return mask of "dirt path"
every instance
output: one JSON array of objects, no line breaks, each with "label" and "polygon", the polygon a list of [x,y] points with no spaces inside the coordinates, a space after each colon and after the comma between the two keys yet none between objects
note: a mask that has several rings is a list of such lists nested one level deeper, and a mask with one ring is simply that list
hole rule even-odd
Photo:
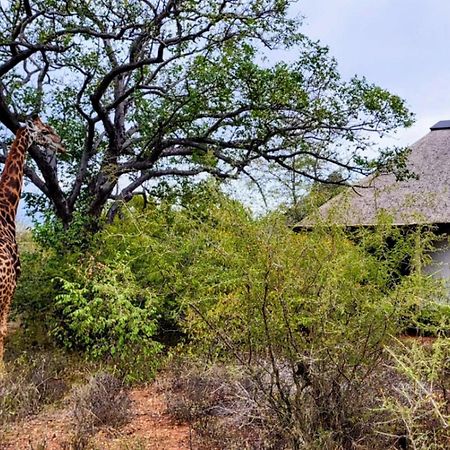
[{"label": "dirt path", "polygon": [[[153,385],[146,388],[135,389],[131,391],[130,396],[132,400],[131,419],[129,423],[116,430],[102,429],[90,440],[90,448],[118,450],[132,449],[171,450],[184,450],[190,448],[190,431],[188,425],[175,423],[166,412],[166,404],[163,394]],[[61,449],[70,450],[73,446],[73,423],[67,408],[42,412],[38,415],[20,422],[0,431],[0,450],[57,450]]]}]

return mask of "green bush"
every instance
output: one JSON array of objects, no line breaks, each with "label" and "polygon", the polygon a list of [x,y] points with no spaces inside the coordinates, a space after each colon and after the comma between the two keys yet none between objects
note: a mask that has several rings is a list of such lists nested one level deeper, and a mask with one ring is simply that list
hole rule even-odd
[{"label": "green bush", "polygon": [[397,382],[383,392],[380,410],[384,412],[385,419],[379,432],[400,435],[399,430],[403,430],[403,436],[406,448],[429,449],[443,449],[448,448],[450,441],[450,347],[450,341],[446,338],[439,338],[423,342],[415,340],[410,342],[394,341],[388,350],[389,358],[389,369],[397,375]]},{"label": "green bush", "polygon": [[[257,221],[248,217],[236,215],[231,209],[221,208],[216,214],[218,223],[213,229],[203,226],[191,232],[190,239],[196,242],[192,256],[195,263],[186,268],[183,279],[182,302],[188,306],[185,325],[190,337],[199,336],[199,344],[204,346],[215,345],[226,349],[227,343],[216,334],[221,329],[229,342],[239,345],[242,351],[251,352],[267,348],[269,330],[273,342],[285,342],[288,335],[302,343],[313,341],[324,346],[342,339],[341,352],[345,354],[347,344],[350,348],[361,332],[365,341],[366,331],[371,330],[368,343],[380,341],[397,332],[403,320],[413,320],[417,313],[414,308],[419,302],[422,306],[432,299],[433,281],[413,272],[408,277],[401,274],[401,265],[406,255],[425,257],[424,246],[428,245],[428,236],[421,237],[420,230],[404,237],[396,228],[385,225],[374,231],[362,230],[350,239],[343,229],[335,227],[319,227],[314,231],[296,234],[289,230],[282,219],[276,216]],[[385,243],[390,240],[395,241],[395,246]],[[346,345],[348,335],[352,337]]]},{"label": "green bush", "polygon": [[407,334],[419,336],[449,336],[450,332],[450,305],[445,303],[431,302],[422,302],[414,307],[415,313],[405,324],[404,329]]},{"label": "green bush", "polygon": [[[166,195],[163,200],[145,205],[142,199],[135,199],[122,207],[120,216],[80,250],[69,244],[70,251],[64,251],[64,233],[53,228],[48,231],[56,234],[40,240],[42,246],[23,256],[24,272],[18,292],[17,310],[30,323],[45,323],[53,337],[67,348],[80,351],[93,358],[110,359],[124,372],[140,378],[147,369],[151,373],[157,364],[162,346],[185,339],[190,351],[224,359],[235,358],[257,378],[269,374],[274,385],[268,388],[265,381],[259,384],[274,396],[270,400],[294,440],[305,439],[311,429],[317,434],[343,436],[364,432],[355,422],[364,402],[363,387],[382,360],[384,346],[392,337],[418,321],[421,313],[432,304],[434,281],[419,274],[430,244],[430,235],[417,229],[406,233],[382,217],[376,230],[359,230],[350,234],[337,227],[318,226],[313,232],[293,233],[281,213],[255,219],[239,202],[230,199],[209,184],[195,188],[185,188],[178,196]],[[316,413],[304,418],[299,411],[299,401],[309,402],[314,398]],[[314,392],[306,399],[301,397],[292,404],[292,385],[302,392]],[[72,231],[68,236],[72,244],[78,233]],[[405,276],[405,264],[413,271]],[[307,428],[298,430],[299,422]],[[343,391],[334,386],[346,386]]]},{"label": "green bush", "polygon": [[108,266],[93,264],[87,266],[82,278],[84,283],[61,280],[61,292],[55,299],[53,322],[51,333],[54,338],[67,348],[81,350],[94,359],[110,359],[118,363],[121,370],[125,368],[128,377],[140,377],[152,374],[157,365],[158,355],[162,346],[153,339],[158,327],[158,300],[150,290],[140,287],[136,282],[129,268],[125,264],[118,263]]},{"label": "green bush", "polygon": [[[179,340],[182,335],[181,319],[187,310],[181,299],[186,286],[185,272],[198,256],[197,239],[191,239],[191,233],[201,226],[213,230],[218,218],[211,213],[226,204],[247,215],[239,204],[231,201],[214,189],[207,188],[196,192],[185,190],[182,197],[171,197],[157,205],[143,209],[139,200],[124,206],[121,217],[88,242],[88,246],[75,250],[74,239],[75,231],[65,235],[63,231],[44,225],[37,230],[39,244],[22,255],[24,276],[20,280],[15,306],[15,310],[29,328],[43,328],[41,335],[50,334],[58,343],[71,350],[81,351],[93,359],[109,359],[129,375],[141,377],[145,371],[152,373],[157,364],[162,345]],[[44,229],[54,235],[45,237]],[[64,238],[69,240],[68,247],[64,246]],[[135,369],[141,359],[141,369]]]},{"label": "green bush", "polygon": [[[234,359],[251,378],[264,398],[267,407],[276,413],[280,432],[289,438],[289,448],[311,448],[335,446],[349,448],[357,442],[370,446],[380,439],[371,432],[374,422],[380,418],[375,412],[382,402],[380,389],[386,345],[404,329],[405,323],[416,323],[422,312],[433,304],[438,287],[433,279],[420,275],[420,267],[427,262],[427,252],[432,236],[417,229],[406,234],[383,219],[376,230],[360,230],[350,235],[338,227],[319,226],[313,231],[298,234],[292,233],[277,215],[260,220],[237,214],[225,205],[211,212],[216,219],[214,229],[201,225],[191,231],[190,240],[195,242],[191,264],[184,270],[181,302],[187,311],[182,324],[192,341],[189,348],[198,354],[218,357],[222,360]],[[409,263],[410,273],[405,275],[405,260]]]}]

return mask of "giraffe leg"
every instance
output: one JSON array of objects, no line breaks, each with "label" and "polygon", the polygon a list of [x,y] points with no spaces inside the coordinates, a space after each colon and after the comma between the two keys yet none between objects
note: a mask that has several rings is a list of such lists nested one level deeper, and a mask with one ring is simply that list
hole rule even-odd
[{"label": "giraffe leg", "polygon": [[1,308],[0,315],[0,360],[3,360],[4,352],[4,338],[6,337],[7,331],[7,317],[8,313],[5,308]]},{"label": "giraffe leg", "polygon": [[5,256],[9,256],[8,253],[5,254],[4,250],[0,248],[0,327],[0,372],[4,370],[4,342],[7,332],[7,323],[10,306],[16,285],[16,278],[15,269],[12,262],[9,258],[5,258]]},{"label": "giraffe leg", "polygon": [[0,367],[0,378],[2,377],[5,372],[4,357],[4,339],[6,335],[7,330],[6,323],[6,314],[3,313],[3,307],[0,313]]},{"label": "giraffe leg", "polygon": [[6,336],[7,332],[7,320],[9,307],[4,304],[0,305],[0,376],[5,372],[4,359],[4,340]]}]

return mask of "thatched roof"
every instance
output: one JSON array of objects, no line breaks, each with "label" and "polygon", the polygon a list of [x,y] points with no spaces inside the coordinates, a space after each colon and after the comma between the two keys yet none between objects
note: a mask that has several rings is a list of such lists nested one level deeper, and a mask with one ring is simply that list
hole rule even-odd
[{"label": "thatched roof", "polygon": [[391,174],[368,177],[362,180],[357,187],[349,189],[335,197],[320,207],[316,216],[309,216],[299,223],[296,228],[311,227],[321,219],[345,226],[367,226],[376,225],[378,215],[384,211],[392,216],[395,225],[431,224],[450,224],[450,121],[443,121],[433,126],[430,132],[411,147],[411,152],[408,158],[408,168],[419,178],[402,181],[396,181],[395,176]]}]

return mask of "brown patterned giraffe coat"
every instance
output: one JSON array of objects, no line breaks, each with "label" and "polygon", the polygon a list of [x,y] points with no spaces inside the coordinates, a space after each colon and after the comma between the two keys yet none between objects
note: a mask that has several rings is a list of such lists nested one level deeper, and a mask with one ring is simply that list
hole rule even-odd
[{"label": "brown patterned giraffe coat", "polygon": [[37,117],[27,122],[27,127],[19,128],[14,141],[7,156],[0,180],[0,365],[3,361],[4,347],[4,341],[7,331],[7,321],[12,300],[17,284],[17,279],[20,273],[20,264],[16,239],[16,231],[15,220],[21,194],[23,179],[25,155],[30,144],[34,142],[56,151],[64,151],[61,141],[52,128],[42,123]]}]

